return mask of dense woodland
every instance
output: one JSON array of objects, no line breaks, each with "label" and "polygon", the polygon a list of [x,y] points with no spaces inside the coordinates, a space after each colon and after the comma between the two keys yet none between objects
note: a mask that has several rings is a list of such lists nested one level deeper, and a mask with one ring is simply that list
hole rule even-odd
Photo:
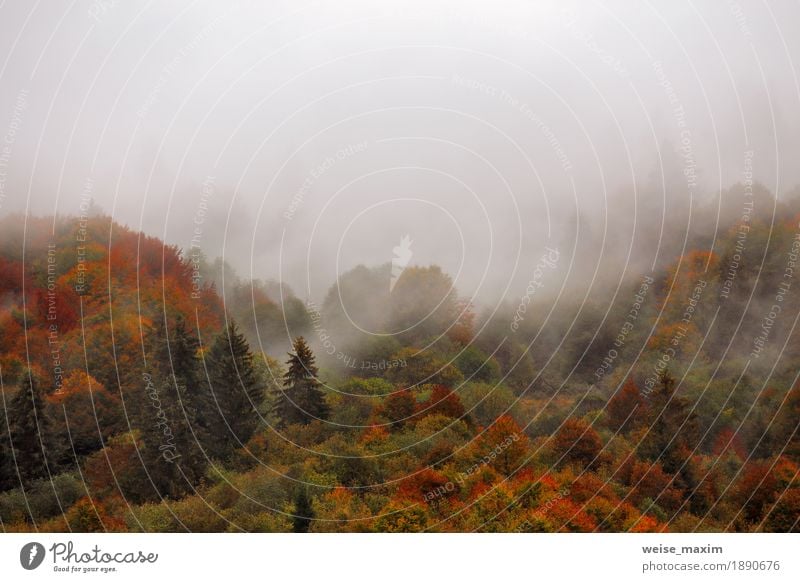
[{"label": "dense woodland", "polygon": [[[389,292],[390,265],[356,268],[342,275],[319,306],[300,299],[285,284],[241,280],[225,262],[194,256],[97,214],[86,219],[9,217],[0,222],[0,372],[3,413],[0,417],[0,522],[4,531],[515,532],[800,531],[800,383],[797,376],[800,359],[800,272],[796,268],[800,215],[797,204],[783,205],[774,214],[748,216],[746,245],[741,245],[742,218],[723,224],[715,241],[694,238],[680,255],[665,257],[655,271],[627,276],[611,301],[568,299],[531,306],[512,334],[517,297],[498,310],[480,310],[458,295],[448,274],[435,266],[409,266]],[[368,320],[386,333],[364,337],[352,328]]]}]

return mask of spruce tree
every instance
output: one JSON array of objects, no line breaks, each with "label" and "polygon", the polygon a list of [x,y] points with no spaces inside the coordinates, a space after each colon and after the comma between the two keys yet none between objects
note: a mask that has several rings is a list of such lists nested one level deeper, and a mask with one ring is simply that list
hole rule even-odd
[{"label": "spruce tree", "polygon": [[195,337],[189,333],[186,327],[186,323],[183,317],[178,317],[175,324],[172,340],[169,344],[169,353],[165,354],[170,364],[171,371],[183,386],[192,388],[197,385],[200,371],[197,353],[200,344]]},{"label": "spruce tree", "polygon": [[254,357],[244,336],[239,331],[235,322],[231,321],[225,332],[216,338],[206,358],[207,367],[210,383],[209,389],[210,404],[215,410],[208,415],[208,428],[213,440],[211,451],[215,456],[223,458],[233,449],[246,442],[254,434],[260,419],[258,411],[264,400],[264,391],[260,385],[254,363]]},{"label": "spruce tree", "polygon": [[199,419],[198,402],[201,387],[197,340],[187,331],[183,318],[179,317],[173,326],[170,340],[165,325],[160,326],[155,335],[150,369],[151,373],[146,376],[144,389],[138,399],[137,421],[145,447],[142,453],[142,460],[159,496],[177,497],[189,491],[204,473],[206,460],[199,442],[203,434],[203,426]]},{"label": "spruce tree", "polygon": [[145,404],[140,421],[140,433],[144,446],[141,452],[144,467],[155,488],[157,495],[148,498],[178,497],[189,490],[193,476],[188,469],[188,446],[178,404],[174,394],[173,381],[169,378],[162,378],[157,375],[146,382],[146,390],[150,401],[149,405]]},{"label": "spruce tree", "polygon": [[311,522],[314,517],[314,513],[311,500],[305,487],[301,486],[296,492],[294,502],[294,508],[292,520],[292,528],[294,533],[307,533],[310,527]]},{"label": "spruce tree", "polygon": [[172,339],[169,345],[169,365],[167,376],[171,381],[169,388],[177,396],[178,420],[183,431],[182,438],[186,447],[184,463],[190,471],[190,475],[195,478],[202,474],[205,466],[205,455],[202,449],[208,446],[214,440],[210,432],[211,414],[214,408],[201,379],[201,363],[198,356],[199,342],[187,329],[184,318],[179,317],[176,322]]},{"label": "spruce tree", "polygon": [[[0,400],[2,406],[0,409],[0,492],[4,491],[18,485],[18,481],[15,482],[16,476],[13,466],[13,462],[10,445],[8,441],[8,428],[6,422],[6,416],[7,412],[5,400]],[[0,392],[0,399],[3,397]]]},{"label": "spruce tree", "polygon": [[19,485],[20,478],[26,485],[32,480],[48,476],[48,462],[47,445],[52,439],[50,421],[45,408],[44,394],[32,371],[28,371],[23,377],[22,385],[11,400],[7,410],[8,424],[8,432],[2,435],[4,454],[3,465],[4,481],[9,481],[5,485],[12,484]]},{"label": "spruce tree", "polygon": [[329,409],[324,397],[318,377],[318,369],[315,363],[315,358],[304,338],[300,336],[293,343],[294,352],[289,354],[288,369],[284,376],[284,389],[277,399],[276,406],[276,411],[280,424],[307,424],[316,419],[327,419],[329,415]]}]

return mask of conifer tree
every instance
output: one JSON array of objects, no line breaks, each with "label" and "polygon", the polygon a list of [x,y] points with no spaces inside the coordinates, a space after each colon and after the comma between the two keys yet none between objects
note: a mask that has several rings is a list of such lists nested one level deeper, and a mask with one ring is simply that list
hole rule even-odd
[{"label": "conifer tree", "polygon": [[200,380],[200,362],[197,354],[198,342],[187,330],[184,319],[180,317],[175,321],[169,341],[166,326],[162,325],[155,334],[152,359],[151,374],[146,374],[144,391],[140,396],[140,407],[137,413],[137,421],[145,447],[142,453],[142,461],[160,496],[177,497],[191,490],[193,484],[199,480],[205,470],[206,458],[201,445],[208,441],[200,415],[201,385]]},{"label": "conifer tree", "polygon": [[194,476],[189,469],[189,446],[185,431],[185,425],[181,422],[180,411],[174,392],[174,385],[171,378],[147,377],[145,384],[145,390],[150,401],[149,406],[145,405],[141,412],[139,429],[144,446],[141,451],[142,461],[147,474],[155,489],[156,496],[144,494],[149,498],[177,497],[188,491]]},{"label": "conifer tree", "polygon": [[210,384],[210,406],[214,406],[214,412],[208,413],[208,429],[212,439],[211,453],[221,458],[252,436],[258,426],[259,420],[259,409],[264,399],[264,391],[260,385],[254,363],[254,357],[244,336],[239,330],[235,322],[231,321],[224,332],[217,337],[209,351],[206,360]]},{"label": "conifer tree", "polygon": [[[8,435],[8,428],[4,417],[0,417],[0,447],[0,492],[19,486],[20,484],[18,476],[17,476]],[[3,408],[3,414],[7,413],[7,409]],[[8,401],[4,404],[8,405]]]},{"label": "conifer tree", "polygon": [[306,488],[301,486],[295,495],[293,516],[292,521],[292,528],[294,533],[307,533],[310,527],[310,523],[314,516],[313,507]]},{"label": "conifer tree", "polygon": [[47,445],[52,439],[50,421],[45,408],[44,394],[34,373],[29,371],[22,375],[22,385],[9,403],[7,412],[8,424],[8,431],[1,436],[3,453],[3,475],[11,482],[3,485],[18,486],[17,469],[21,480],[25,483],[48,476],[48,463],[50,459],[47,453]]},{"label": "conifer tree", "polygon": [[329,415],[329,408],[325,400],[318,377],[318,370],[313,353],[303,337],[299,336],[293,343],[294,352],[289,354],[288,369],[284,376],[284,389],[277,399],[276,410],[280,424],[307,424],[316,419],[326,420]]},{"label": "conifer tree", "polygon": [[[184,436],[193,467],[192,474],[196,476],[203,469],[205,456],[200,448],[208,447],[215,437],[209,433],[212,420],[212,414],[215,409],[208,390],[204,390],[201,374],[201,363],[198,356],[199,342],[187,329],[184,318],[179,317],[176,322],[172,340],[169,344],[169,354],[165,354],[168,358],[167,376],[171,381],[170,390],[174,391],[177,398],[179,420],[185,433]],[[163,356],[160,364],[164,367],[165,362]]]},{"label": "conifer tree", "polygon": [[9,402],[0,400],[3,406],[0,409],[0,491],[4,491],[13,487],[19,485],[14,468],[10,445],[8,438],[8,427],[6,423],[7,406]]}]

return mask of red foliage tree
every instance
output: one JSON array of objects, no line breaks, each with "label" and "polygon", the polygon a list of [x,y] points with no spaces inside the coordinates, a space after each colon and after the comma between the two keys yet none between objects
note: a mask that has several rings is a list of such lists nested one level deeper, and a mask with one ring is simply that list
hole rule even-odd
[{"label": "red foliage tree", "polygon": [[416,502],[423,502],[431,504],[438,504],[442,499],[454,494],[458,491],[458,485],[443,474],[429,468],[426,468],[404,479],[398,490],[398,495],[404,499]]},{"label": "red foliage tree", "polygon": [[426,402],[419,405],[420,411],[426,414],[438,414],[453,418],[460,418],[464,416],[465,410],[458,395],[442,384],[438,384],[433,387],[430,399]]},{"label": "red foliage tree", "polygon": [[509,475],[520,467],[527,457],[528,449],[528,441],[527,437],[517,423],[508,414],[501,417],[476,439],[473,445],[473,452],[477,462],[488,464],[504,475]]},{"label": "red foliage tree", "polygon": [[555,435],[552,442],[555,455],[558,464],[562,465],[570,463],[575,463],[583,467],[597,462],[602,448],[602,442],[597,432],[585,420],[576,418],[568,418],[559,429]]},{"label": "red foliage tree", "polygon": [[775,498],[778,485],[777,480],[771,469],[771,463],[767,461],[754,461],[745,465],[741,476],[738,480],[735,489],[734,498],[741,508],[745,518],[749,522],[759,522],[765,509]]},{"label": "red foliage tree", "polygon": [[416,400],[412,392],[408,389],[404,389],[393,393],[386,397],[382,407],[384,415],[391,424],[392,422],[392,428],[400,428],[407,422],[411,420],[416,408]]},{"label": "red foliage tree", "polygon": [[729,451],[733,452],[741,461],[748,455],[744,444],[740,436],[733,429],[726,427],[719,431],[715,439],[712,449],[714,456],[720,457]]},{"label": "red foliage tree", "polygon": [[620,431],[627,432],[636,422],[638,415],[642,413],[645,406],[645,402],[641,394],[639,389],[631,377],[629,377],[624,384],[620,391],[610,399],[606,408],[606,422],[609,428],[616,432]]},{"label": "red foliage tree", "polygon": [[454,310],[458,314],[456,322],[451,326],[447,333],[448,337],[453,341],[463,346],[467,345],[473,340],[475,314],[471,302],[466,299],[458,299],[455,304]]}]

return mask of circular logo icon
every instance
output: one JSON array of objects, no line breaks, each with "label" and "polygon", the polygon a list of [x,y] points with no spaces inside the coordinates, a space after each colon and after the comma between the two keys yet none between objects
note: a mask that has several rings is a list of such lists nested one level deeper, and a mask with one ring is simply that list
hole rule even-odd
[{"label": "circular logo icon", "polygon": [[23,546],[20,552],[20,562],[23,568],[27,570],[33,570],[40,566],[45,557],[45,549],[43,545],[37,542],[30,542]]}]

